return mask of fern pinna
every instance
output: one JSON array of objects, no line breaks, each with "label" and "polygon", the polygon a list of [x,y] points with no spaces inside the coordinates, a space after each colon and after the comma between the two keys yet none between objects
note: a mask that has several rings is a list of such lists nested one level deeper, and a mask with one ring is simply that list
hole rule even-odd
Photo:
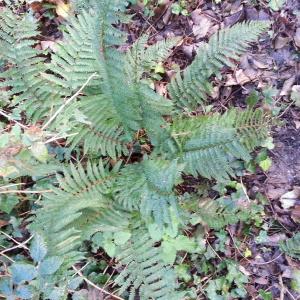
[{"label": "fern pinna", "polygon": [[[174,76],[168,85],[169,99],[162,97],[151,88],[147,80],[152,67],[166,59],[178,42],[176,38],[146,46],[149,35],[143,35],[125,52],[119,49],[127,41],[127,35],[117,27],[121,23],[130,22],[130,16],[126,14],[127,2],[122,0],[73,1],[73,13],[66,21],[63,37],[54,53],[40,52],[34,48],[39,33],[37,23],[29,12],[16,16],[13,4],[7,6],[0,12],[0,57],[8,67],[1,74],[1,86],[8,90],[9,105],[23,111],[31,122],[39,121],[39,125],[43,130],[66,138],[70,149],[84,155],[81,163],[64,163],[64,171],[57,174],[57,181],[40,202],[41,206],[36,212],[31,225],[32,232],[42,235],[47,243],[48,255],[58,255],[64,258],[63,268],[67,269],[85,257],[79,248],[83,241],[91,239],[96,232],[130,232],[130,238],[116,249],[115,258],[120,264],[121,272],[115,283],[121,286],[120,294],[129,291],[129,299],[134,299],[137,292],[141,299],[181,299],[184,294],[179,290],[174,271],[162,258],[160,244],[162,235],[175,235],[189,224],[189,217],[181,203],[177,187],[182,181],[183,173],[221,181],[235,176],[235,170],[231,163],[236,160],[249,161],[251,151],[262,144],[269,133],[270,117],[260,109],[232,109],[222,114],[216,113],[194,116],[187,114],[205,103],[212,88],[210,77],[219,73],[223,66],[230,66],[237,60],[268,26],[268,22],[254,21],[242,23],[222,30],[212,36],[209,42],[200,48],[192,64]],[[142,141],[137,133],[143,131],[152,147],[148,154],[129,165],[131,153],[139,153]],[[210,219],[208,223],[213,225],[213,217],[218,217],[226,207],[205,206]],[[161,237],[155,240],[149,230],[155,226]],[[205,210],[199,216],[205,218]]]}]

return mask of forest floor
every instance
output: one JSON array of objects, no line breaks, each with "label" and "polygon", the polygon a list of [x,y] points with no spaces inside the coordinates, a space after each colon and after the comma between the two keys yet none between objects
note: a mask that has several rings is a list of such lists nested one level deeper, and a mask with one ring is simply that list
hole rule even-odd
[{"label": "forest floor", "polygon": [[[187,16],[172,14],[172,6],[168,4],[157,8],[153,16],[147,19],[137,7],[137,17],[133,28],[130,32],[133,36],[139,35],[141,31],[149,32],[153,40],[159,40],[173,35],[183,37],[183,41],[170,59],[169,65],[175,62],[182,67],[190,62],[197,48],[219,29],[239,22],[253,20],[269,20],[273,22],[269,38],[251,49],[234,69],[227,68],[223,74],[223,79],[215,81],[215,93],[211,99],[212,109],[217,111],[232,106],[245,106],[245,98],[255,91],[262,93],[268,89],[269,99],[260,104],[267,110],[273,110],[282,122],[281,126],[273,127],[274,149],[269,151],[269,155],[272,160],[272,166],[265,172],[256,168],[255,174],[247,174],[243,178],[249,197],[253,199],[259,191],[266,199],[264,220],[260,227],[253,231],[252,237],[242,241],[237,248],[234,238],[241,241],[243,237],[242,229],[237,226],[229,226],[224,242],[226,250],[221,255],[220,259],[233,258],[243,267],[243,272],[251,279],[246,287],[250,299],[258,298],[257,291],[262,290],[272,293],[260,293],[267,299],[299,299],[299,295],[290,289],[290,281],[293,268],[300,267],[299,263],[280,254],[278,247],[278,242],[295,232],[299,231],[300,211],[300,99],[291,100],[291,93],[300,88],[300,1],[288,0],[276,10],[271,9],[270,4],[262,2],[258,4],[251,1],[238,1],[221,1],[220,5],[215,5],[208,1],[186,1]],[[282,207],[283,196],[289,191],[295,191],[291,197],[297,199],[296,204],[287,210]],[[157,83],[157,89],[163,92],[164,83]],[[220,243],[220,239],[213,239],[213,246]],[[239,249],[248,249],[250,253],[245,255],[244,250]]]},{"label": "forest floor", "polygon": [[[206,232],[206,241],[212,249],[203,255],[211,262],[206,265],[207,270],[201,279],[197,281],[193,275],[198,267],[193,260],[185,259],[181,277],[188,287],[197,290],[198,299],[207,299],[207,293],[201,292],[210,285],[209,299],[232,299],[236,297],[222,298],[217,297],[219,278],[228,283],[228,289],[233,290],[242,285],[247,291],[248,296],[242,299],[300,299],[300,275],[295,279],[295,269],[300,269],[300,262],[283,254],[278,247],[279,242],[291,236],[300,229],[300,44],[300,0],[240,1],[222,0],[217,4],[212,1],[164,1],[159,5],[154,1],[133,4],[129,11],[134,14],[133,22],[122,27],[128,32],[129,39],[128,46],[143,33],[150,34],[149,43],[153,43],[168,37],[178,36],[182,39],[165,64],[158,67],[154,75],[153,82],[156,90],[162,95],[166,95],[166,84],[170,79],[175,68],[183,68],[191,62],[198,48],[213,34],[220,29],[240,22],[254,20],[270,20],[272,24],[266,38],[251,47],[249,51],[234,68],[223,68],[222,77],[214,79],[214,92],[210,99],[208,109],[212,111],[223,111],[232,106],[245,107],[250,95],[258,98],[258,104],[278,118],[279,123],[271,129],[274,140],[267,141],[270,145],[267,153],[256,152],[257,164],[268,163],[262,168],[252,164],[240,180],[247,191],[249,199],[258,201],[264,208],[262,219],[257,221],[257,226],[248,227],[242,224],[230,225],[224,230]],[[45,17],[45,9],[37,5],[34,9],[37,17],[45,18],[41,48],[54,47],[57,40],[62,37],[56,27],[63,22],[63,16]],[[237,262],[240,271],[248,280],[240,280],[230,273],[230,267],[221,267],[228,260]],[[200,184],[196,181],[191,182],[187,179],[186,183],[193,188],[199,188]],[[106,261],[109,268],[111,261],[98,253],[96,257]],[[90,290],[90,299],[102,299],[93,294],[96,290]],[[292,201],[292,205],[288,205],[287,201]],[[203,260],[199,264],[203,269]]]},{"label": "forest floor", "polygon": [[[266,200],[264,220],[258,228],[252,230],[252,234],[246,238],[243,234],[243,229],[238,226],[229,226],[226,233],[212,239],[212,246],[217,250],[222,238],[226,250],[218,253],[217,265],[222,260],[228,258],[236,260],[242,267],[242,271],[250,279],[246,287],[250,299],[299,299],[299,294],[291,289],[292,269],[300,267],[298,262],[282,255],[278,248],[278,243],[299,230],[300,225],[300,99],[291,99],[291,95],[300,88],[300,1],[287,0],[281,5],[277,1],[268,3],[261,1],[222,1],[217,5],[209,1],[199,1],[185,1],[185,7],[189,15],[176,14],[172,13],[172,3],[167,2],[162,6],[147,8],[153,11],[153,16],[147,17],[143,14],[146,8],[139,6],[135,8],[136,15],[135,21],[129,31],[134,40],[142,32],[148,32],[154,42],[173,35],[182,37],[182,43],[176,49],[165,67],[170,68],[174,63],[182,67],[190,63],[198,47],[220,28],[230,26],[238,22],[253,20],[270,20],[272,24],[268,38],[251,49],[234,68],[223,69],[223,78],[215,80],[215,93],[211,98],[212,110],[221,111],[231,106],[245,106],[245,99],[254,92],[265,95],[265,100],[259,103],[267,110],[271,110],[282,121],[281,125],[273,127],[274,147],[268,154],[272,161],[272,166],[266,171],[256,168],[254,174],[246,174],[243,178],[249,197],[253,200],[259,191]],[[286,198],[297,199],[294,206],[285,209],[283,203]],[[164,81],[155,83],[157,90],[164,94]],[[172,72],[166,71],[166,82]],[[290,191],[294,193],[285,194]]]}]

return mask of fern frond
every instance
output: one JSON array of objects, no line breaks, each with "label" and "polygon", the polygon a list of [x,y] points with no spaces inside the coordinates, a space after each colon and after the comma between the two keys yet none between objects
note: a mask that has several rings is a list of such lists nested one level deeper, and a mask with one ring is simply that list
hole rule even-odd
[{"label": "fern frond", "polygon": [[220,180],[228,179],[228,175],[235,176],[230,164],[233,158],[247,161],[251,158],[249,152],[253,151],[255,147],[261,144],[268,135],[270,121],[269,116],[264,114],[262,110],[247,110],[241,111],[237,109],[233,109],[223,115],[202,116],[186,119],[175,120],[171,127],[171,135],[174,139],[173,150],[177,148],[177,152],[172,157],[180,157],[182,162],[186,164],[185,172],[195,175],[199,174],[210,179],[213,178]]},{"label": "fern frond", "polygon": [[117,259],[121,264],[125,266],[123,270],[117,278],[116,277],[115,283],[122,286],[119,292],[121,294],[130,287],[130,295],[129,300],[134,300],[137,293],[138,293],[141,300],[147,300],[151,299],[164,300],[175,299],[176,277],[173,270],[164,264],[160,256],[160,247],[155,247],[155,242],[150,237],[146,230],[142,228],[138,228],[132,233],[132,237],[118,252]]},{"label": "fern frond", "polygon": [[12,105],[19,104],[29,117],[31,117],[33,122],[37,120],[47,112],[56,100],[55,93],[55,89],[51,90],[51,88],[40,75],[45,71],[45,59],[42,52],[34,48],[36,43],[34,38],[39,34],[37,30],[38,25],[30,14],[27,13],[19,15],[15,14],[10,8],[4,8],[0,13],[0,58],[10,67],[0,74],[0,77],[5,80],[0,82],[0,87],[9,88],[7,92],[8,96],[13,98]]},{"label": "fern frond", "polygon": [[200,201],[199,210],[195,213],[199,218],[200,223],[205,224],[210,228],[217,230],[223,228],[227,225],[231,224],[235,224],[241,221],[248,221],[255,212],[256,214],[255,208],[256,204],[248,203],[250,202],[245,203],[239,202],[228,197],[224,197],[216,200],[208,199],[209,200]]},{"label": "fern frond", "polygon": [[240,56],[245,53],[250,43],[256,40],[258,36],[268,28],[269,23],[260,21],[253,21],[246,23],[240,23],[231,27],[222,30],[213,35],[208,43],[201,48],[192,64],[184,70],[182,74],[177,73],[168,86],[168,89],[172,99],[178,107],[193,110],[203,102],[211,91],[212,87],[209,81],[210,76],[216,75],[223,66],[233,66],[232,59],[239,59]]},{"label": "fern frond", "polygon": [[[120,12],[125,1],[112,1],[118,3],[120,10],[108,1],[95,2],[95,11],[83,10],[78,17],[71,18],[63,40],[60,44],[58,51],[52,55],[52,61],[49,67],[51,73],[47,73],[44,77],[58,85],[62,95],[69,96],[81,87],[91,74],[97,73],[100,77],[91,81],[85,89],[85,95],[77,106],[83,112],[91,125],[87,126],[82,124],[74,125],[70,131],[78,134],[71,139],[72,147],[84,140],[85,152],[91,149],[95,151],[100,150],[102,155],[109,155],[115,157],[127,152],[126,143],[132,141],[134,133],[144,127],[150,136],[155,138],[161,130],[161,126],[164,122],[163,115],[170,114],[172,103],[163,99],[146,85],[141,83],[139,77],[128,76],[128,71],[131,67],[132,61],[126,60],[126,54],[116,49],[117,45],[124,43],[125,35],[114,27],[112,22],[117,22],[116,10]],[[161,43],[161,47],[156,45],[157,50],[162,48],[160,57],[164,57],[171,44]]]},{"label": "fern frond", "polygon": [[[71,127],[70,134],[74,133],[74,135],[67,139],[71,149],[75,148],[83,140],[84,150],[85,153],[91,152],[98,153],[103,156],[108,155],[114,159],[115,159],[123,154],[128,154],[129,143],[131,139],[124,134],[124,129],[121,125],[121,121],[117,113],[113,107],[109,99],[105,98],[105,96],[100,94],[101,95],[93,95],[81,97],[79,102],[76,108],[87,118],[87,122],[79,122],[75,119],[74,125]],[[70,112],[70,116],[72,116],[73,109],[71,107]]]},{"label": "fern frond", "polygon": [[114,179],[118,172],[120,165],[117,163],[113,170],[109,171],[107,167],[100,160],[99,164],[88,163],[86,171],[80,164],[77,168],[73,165],[64,171],[64,176],[58,176],[59,187],[52,187],[53,192],[46,195],[42,203],[42,208],[37,211],[36,218],[32,226],[32,230],[39,232],[44,236],[48,244],[49,252],[55,255],[69,256],[76,257],[76,250],[82,241],[89,238],[90,235],[97,231],[104,230],[119,230],[123,226],[127,227],[126,214],[118,211],[118,207],[113,204],[110,198],[111,189]]},{"label": "fern frond", "polygon": [[281,251],[282,251],[289,256],[293,257],[294,258],[300,259],[300,233],[296,233],[293,237],[286,240],[280,243],[280,247]]},{"label": "fern frond", "polygon": [[152,67],[153,68],[160,62],[165,61],[171,53],[171,49],[178,43],[179,39],[177,38],[172,38],[160,41],[152,45],[148,46],[147,43],[150,35],[144,34],[132,45],[126,56],[127,64],[126,62],[127,67],[126,71],[130,79],[136,82],[141,79],[143,74],[150,71]]},{"label": "fern frond", "polygon": [[117,179],[114,191],[116,200],[125,208],[129,210],[139,210],[143,219],[147,222],[151,222],[152,217],[160,227],[171,224],[170,209],[172,208],[175,213],[178,213],[178,201],[174,191],[174,186],[179,183],[181,173],[183,166],[179,164],[176,160],[170,162],[163,160],[152,160],[148,159],[139,164],[132,165],[128,166],[121,171],[121,176]]}]

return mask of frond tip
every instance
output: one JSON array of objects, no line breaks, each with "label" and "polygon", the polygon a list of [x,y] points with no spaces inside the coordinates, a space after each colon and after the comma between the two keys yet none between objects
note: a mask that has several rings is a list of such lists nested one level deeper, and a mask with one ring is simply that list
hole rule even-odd
[{"label": "frond tip", "polygon": [[208,43],[201,48],[192,64],[183,71],[183,73],[177,73],[168,86],[169,93],[172,99],[178,107],[193,110],[203,102],[211,91],[212,87],[209,81],[210,76],[215,75],[219,72],[222,67],[227,66],[233,66],[232,59],[237,60],[246,52],[250,43],[255,41],[269,26],[269,22],[263,21],[249,21],[251,22],[240,23],[231,27],[221,30],[212,36]]},{"label": "frond tip", "polygon": [[233,109],[222,115],[201,116],[192,118],[175,120],[171,127],[171,137],[173,138],[175,147],[168,154],[178,157],[185,165],[184,171],[195,176],[200,175],[210,179],[213,178],[220,180],[228,179],[228,175],[234,176],[234,172],[231,166],[232,159],[241,159],[247,162],[250,158],[250,152],[260,145],[269,134],[270,119],[269,116],[259,109],[255,110],[243,110]]}]

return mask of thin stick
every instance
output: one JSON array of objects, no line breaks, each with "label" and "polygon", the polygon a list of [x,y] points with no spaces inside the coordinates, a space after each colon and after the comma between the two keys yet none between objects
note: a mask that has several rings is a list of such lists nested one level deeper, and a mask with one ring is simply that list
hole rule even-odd
[{"label": "thin stick", "polygon": [[73,265],[73,269],[85,282],[93,287],[98,290],[105,294],[115,298],[116,299],[120,300],[124,300],[124,299],[118,296],[108,292],[102,288],[101,288],[92,282],[84,276],[80,270],[79,270],[74,266]]},{"label": "thin stick", "polygon": [[13,263],[15,262],[15,261],[6,255],[7,254],[0,253],[1,255]]},{"label": "thin stick", "polygon": [[33,238],[33,234],[32,236],[22,243],[18,243],[17,245],[10,248],[4,250],[0,252],[0,255],[3,255],[5,253],[18,248],[23,248],[27,250],[29,250],[27,249],[29,248],[24,245],[26,244]]},{"label": "thin stick", "polygon": [[278,256],[271,260],[266,262],[260,262],[262,263],[253,261],[252,260],[251,264],[258,265],[264,265],[269,264],[275,261],[283,255],[283,253],[279,254]]},{"label": "thin stick", "polygon": [[[0,233],[4,235],[11,240],[17,244],[21,245],[21,243],[16,240],[12,237],[6,233],[2,231],[0,231]],[[29,250],[26,246],[22,247],[25,248],[27,250]]]},{"label": "thin stick", "polygon": [[28,127],[15,120],[10,116],[4,112],[4,111],[0,109],[0,115],[4,116],[5,117],[9,120],[14,122],[22,128],[24,129],[28,129]]},{"label": "thin stick", "polygon": [[16,184],[11,184],[3,186],[0,186],[0,189],[6,189],[6,188],[14,186],[25,185],[25,183],[14,183]]},{"label": "thin stick", "polygon": [[49,193],[53,192],[52,190],[48,190],[36,191],[18,190],[7,190],[5,191],[0,191],[0,194],[5,194],[18,193],[23,194],[21,193],[28,194],[36,194]]},{"label": "thin stick", "polygon": [[79,134],[77,133],[73,133],[68,135],[62,136],[57,135],[49,139],[45,142],[45,144],[61,139],[67,139],[65,138],[69,137]]},{"label": "thin stick", "polygon": [[97,76],[98,76],[96,72],[89,77],[83,85],[73,96],[66,100],[66,102],[62,105],[59,108],[49,120],[43,125],[42,130],[45,130],[52,122],[61,112],[64,108],[80,94],[90,81],[93,78]]}]

